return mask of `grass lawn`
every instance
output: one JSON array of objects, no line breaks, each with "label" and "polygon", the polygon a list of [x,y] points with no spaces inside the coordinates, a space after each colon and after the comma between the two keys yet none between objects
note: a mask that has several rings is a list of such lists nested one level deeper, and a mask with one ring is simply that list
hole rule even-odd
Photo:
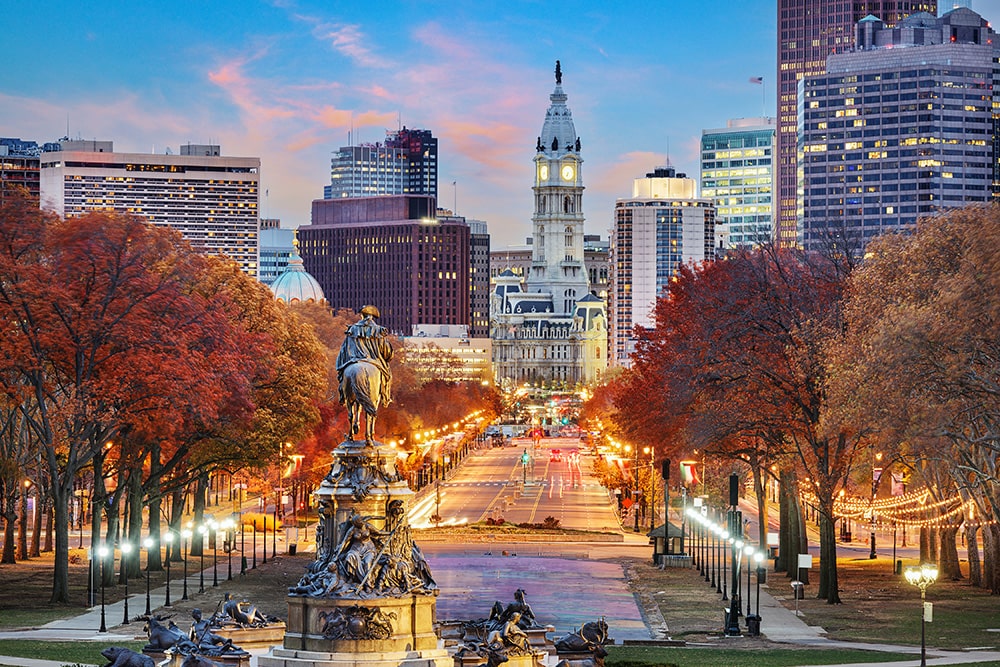
[{"label": "grass lawn", "polygon": [[[77,663],[87,665],[104,665],[108,662],[100,653],[108,644],[104,642],[16,640],[0,640],[0,655],[59,661],[71,665]],[[115,644],[139,652],[144,644],[143,642],[126,642]]]},{"label": "grass lawn", "polygon": [[[866,559],[841,559],[838,567],[842,604],[832,605],[815,598],[815,584],[807,588],[805,599],[799,601],[800,614],[807,624],[823,628],[829,638],[849,641],[917,645],[920,641],[920,599],[918,590],[892,571],[891,558]],[[722,623],[720,598],[696,569],[670,568],[659,570],[645,561],[630,561],[627,566],[632,587],[645,607],[656,606],[666,623],[671,638],[699,641],[720,636]],[[1000,649],[1000,616],[997,598],[962,581],[938,581],[927,590],[927,601],[933,602],[933,622],[926,624],[927,648],[958,649]],[[786,577],[770,572],[767,589],[777,598],[788,596],[782,603],[789,609],[795,608]],[[740,648],[753,640],[735,638]],[[762,619],[762,632],[767,633],[767,616]]]},{"label": "grass lawn", "polygon": [[792,667],[800,665],[813,665],[870,662],[886,662],[894,660],[912,660],[914,655],[854,650],[792,649],[769,649],[765,651],[751,651],[744,649],[731,649],[615,646],[610,648],[606,663],[607,667]]}]

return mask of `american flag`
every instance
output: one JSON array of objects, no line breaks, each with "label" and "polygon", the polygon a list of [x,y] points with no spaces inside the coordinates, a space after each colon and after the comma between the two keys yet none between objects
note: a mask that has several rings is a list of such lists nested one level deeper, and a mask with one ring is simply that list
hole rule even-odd
[{"label": "american flag", "polygon": [[764,82],[764,78],[759,76],[757,77],[753,77],[749,78],[749,82],[753,84],[763,84]]}]

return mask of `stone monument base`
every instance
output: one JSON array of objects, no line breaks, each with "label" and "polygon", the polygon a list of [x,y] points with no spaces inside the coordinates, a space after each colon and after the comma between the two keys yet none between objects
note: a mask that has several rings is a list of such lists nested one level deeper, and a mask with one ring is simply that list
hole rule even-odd
[{"label": "stone monument base", "polygon": [[238,626],[223,626],[219,628],[212,628],[212,632],[221,636],[232,640],[233,644],[242,648],[261,648],[281,644],[285,635],[286,625],[282,622],[275,622],[262,627],[253,627],[245,628]]},{"label": "stone monument base", "polygon": [[[219,656],[209,656],[196,653],[194,655],[203,657],[226,667],[249,667],[251,656],[248,652],[237,654],[231,654]],[[155,664],[159,667],[181,667],[188,656],[178,653],[159,654],[164,656],[162,661],[154,659]],[[142,652],[147,656],[154,657],[153,653]]]},{"label": "stone monument base", "polygon": [[269,653],[257,658],[257,667],[453,667],[453,660],[445,649],[429,649],[414,651],[387,652],[333,653],[288,649],[275,646]]}]

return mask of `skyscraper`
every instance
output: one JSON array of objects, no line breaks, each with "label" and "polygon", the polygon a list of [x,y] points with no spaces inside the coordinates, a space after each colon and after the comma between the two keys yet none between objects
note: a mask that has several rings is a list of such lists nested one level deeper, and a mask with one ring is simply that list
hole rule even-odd
[{"label": "skyscraper", "polygon": [[854,25],[868,14],[879,16],[886,24],[893,25],[906,16],[916,12],[936,12],[937,0],[861,0],[849,2],[842,0],[777,0],[778,45],[777,76],[777,106],[778,110],[775,221],[774,239],[781,245],[793,245],[797,243],[796,189],[797,185],[796,165],[798,82],[804,76],[824,73],[829,54],[845,51],[852,46]]},{"label": "skyscraper", "polygon": [[1000,96],[1000,44],[985,20],[971,9],[959,8],[939,18],[926,14],[913,14],[891,28],[872,15],[857,23],[857,49],[829,57],[825,74],[805,77],[800,82],[801,109],[799,141],[800,242],[808,249],[832,249],[859,255],[874,236],[911,227],[922,217],[944,208],[992,200],[995,196],[1000,133],[994,122]]},{"label": "skyscraper", "polygon": [[534,162],[534,203],[531,265],[524,288],[520,277],[508,270],[495,278],[491,309],[494,369],[500,382],[514,383],[531,382],[571,386],[596,380],[605,369],[607,338],[605,307],[602,300],[591,293],[584,256],[583,184],[581,146],[562,85],[561,65],[557,60],[555,74],[556,82],[540,135],[536,140]]},{"label": "skyscraper", "polygon": [[435,218],[434,198],[429,196],[398,195],[377,197],[313,200],[311,224],[298,227],[297,235],[306,270],[318,281],[331,307],[359,310],[366,304],[377,305],[381,313],[380,323],[399,334],[410,335],[419,324],[468,325],[470,317],[470,229],[463,218]]},{"label": "skyscraper", "polygon": [[714,201],[717,212],[717,224],[725,227],[725,245],[729,247],[750,246],[769,240],[772,234],[773,204],[773,174],[775,127],[775,118],[744,118],[727,121],[727,128],[703,130],[701,142],[701,197]]},{"label": "skyscraper", "polygon": [[41,205],[64,217],[80,216],[92,211],[112,211],[137,215],[151,223],[176,229],[195,249],[212,254],[223,254],[234,260],[246,274],[256,277],[258,268],[259,157],[223,157],[218,146],[181,146],[181,155],[159,154],[115,153],[111,141],[62,141],[60,152],[42,152],[40,184]]},{"label": "skyscraper", "polygon": [[611,361],[612,365],[629,366],[631,354],[635,351],[634,326],[654,327],[653,311],[657,297],[663,296],[670,280],[684,263],[715,259],[715,205],[710,199],[697,197],[697,182],[669,168],[657,168],[643,178],[633,179],[632,198],[616,200],[610,250],[611,284],[609,309],[611,313]]},{"label": "skyscraper", "polygon": [[404,127],[397,132],[387,132],[385,142],[368,143],[341,147],[331,160],[331,184],[324,187],[324,199],[410,194],[438,196],[438,141],[429,130],[409,129]]}]

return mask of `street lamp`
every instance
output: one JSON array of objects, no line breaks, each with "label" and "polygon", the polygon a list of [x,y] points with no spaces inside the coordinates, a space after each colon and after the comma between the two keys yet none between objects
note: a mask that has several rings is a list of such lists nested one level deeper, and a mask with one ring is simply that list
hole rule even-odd
[{"label": "street lamp", "polygon": [[147,554],[146,567],[146,599],[145,614],[148,618],[151,614],[150,585],[150,550],[154,544],[154,540],[150,537],[147,536],[143,541],[143,545],[146,549]]},{"label": "street lamp", "polygon": [[213,549],[213,587],[218,587],[217,562],[217,534],[219,526],[214,520],[210,520],[209,524],[210,532],[210,538]]},{"label": "street lamp", "polygon": [[876,559],[876,518],[875,503],[877,495],[877,490],[882,474],[882,468],[874,466],[882,460],[882,453],[874,453],[872,461],[872,492],[871,497],[872,501],[871,510],[870,533],[870,550],[869,559]]},{"label": "street lamp", "polygon": [[101,561],[100,573],[101,577],[101,619],[99,632],[103,633],[107,632],[105,609],[105,578],[104,580],[106,558],[108,554],[108,548],[102,543],[98,549],[98,555]]},{"label": "street lamp", "polygon": [[938,568],[931,564],[923,564],[918,567],[910,567],[905,570],[905,578],[909,583],[918,587],[921,595],[921,667],[926,667],[925,623],[931,614],[932,604],[925,601],[925,594],[927,587],[935,582],[938,576]]},{"label": "street lamp", "polygon": [[227,580],[232,580],[232,558],[233,544],[235,536],[233,529],[234,524],[231,517],[223,521],[222,526],[226,534],[227,558],[228,562],[227,567],[228,573]]},{"label": "street lamp", "polygon": [[754,550],[751,545],[744,545],[744,553],[746,562],[747,578],[747,587],[746,591],[747,595],[747,605],[746,616],[751,616],[751,597],[750,593],[751,587],[751,569],[750,564],[752,555]]},{"label": "street lamp", "polygon": [[166,534],[162,537],[165,544],[166,558],[166,585],[165,606],[169,607],[172,606],[171,600],[170,583],[171,553],[174,535],[169,529]]},{"label": "street lamp", "polygon": [[128,574],[126,565],[127,563],[127,557],[131,550],[131,544],[128,542],[123,542],[120,547],[122,554],[120,566],[121,575],[124,580],[125,590],[123,616],[122,624],[129,624],[128,597]]},{"label": "street lamp", "polygon": [[183,587],[182,600],[188,600],[188,557],[189,549],[191,544],[192,532],[190,528],[186,528],[181,531],[181,535],[183,546]]},{"label": "street lamp", "polygon": [[200,582],[199,593],[205,593],[204,576],[204,561],[205,539],[208,529],[207,525],[201,525],[196,528],[199,535],[200,543],[200,568],[199,572],[200,578]]}]

